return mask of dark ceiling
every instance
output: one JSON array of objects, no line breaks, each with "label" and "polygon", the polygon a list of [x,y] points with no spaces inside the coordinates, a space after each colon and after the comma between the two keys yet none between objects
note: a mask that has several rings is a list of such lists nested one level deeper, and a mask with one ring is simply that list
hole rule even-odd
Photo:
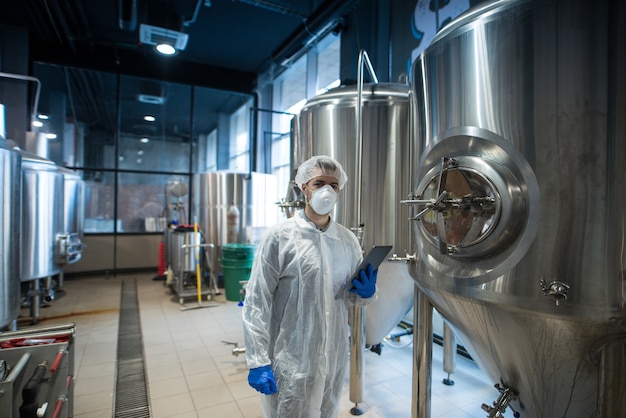
[{"label": "dark ceiling", "polygon": [[[118,73],[137,78],[165,81],[163,94],[168,97],[168,123],[163,128],[169,138],[194,136],[189,130],[190,111],[188,93],[181,94],[176,83],[209,88],[195,95],[195,108],[202,108],[203,114],[195,120],[195,129],[206,133],[216,126],[219,114],[234,111],[253,93],[258,74],[266,72],[277,74],[318,38],[341,28],[344,17],[356,7],[358,0],[15,0],[3,2],[0,25],[27,28],[29,35],[29,58],[32,63],[46,63],[47,67],[36,64],[30,69],[42,82],[42,98],[39,111],[53,111],[57,104],[49,92],[64,88],[72,95],[71,108],[75,118],[86,122],[93,131],[103,126],[116,127],[115,80],[107,75]],[[187,47],[172,57],[158,56],[153,46],[141,43],[139,33],[141,23],[175,30],[188,34]],[[135,90],[141,87],[122,83],[120,90],[121,130],[139,135],[146,134],[137,121],[143,114],[159,112],[162,106],[138,102]],[[93,71],[70,70],[80,68]],[[59,65],[54,70],[49,64]]]},{"label": "dark ceiling", "polygon": [[[210,87],[250,93],[257,74],[272,68],[275,73],[316,36],[341,27],[343,17],[353,9],[357,2],[342,0],[73,0],[16,0],[3,4],[0,23],[27,27],[30,34],[30,55],[32,60],[95,68],[175,81],[193,80],[193,84],[203,84]],[[151,45],[141,44],[138,29],[142,23],[175,30],[188,34],[188,45],[174,57],[158,57]]]}]

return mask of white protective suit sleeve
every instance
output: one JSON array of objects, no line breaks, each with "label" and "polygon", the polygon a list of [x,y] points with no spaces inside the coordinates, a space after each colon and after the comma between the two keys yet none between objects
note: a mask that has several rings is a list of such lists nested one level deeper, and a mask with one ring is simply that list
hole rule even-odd
[{"label": "white protective suit sleeve", "polygon": [[354,300],[361,305],[360,297],[347,291],[346,283],[362,259],[362,252],[354,233],[333,221],[325,232],[319,231],[301,216],[297,215],[269,229],[258,246],[246,292],[243,310],[244,333],[247,366],[253,368],[271,364],[277,381],[278,393],[264,398],[273,417],[286,417],[290,418],[319,416],[328,417],[335,416],[347,364],[349,328],[348,323],[348,300]]}]

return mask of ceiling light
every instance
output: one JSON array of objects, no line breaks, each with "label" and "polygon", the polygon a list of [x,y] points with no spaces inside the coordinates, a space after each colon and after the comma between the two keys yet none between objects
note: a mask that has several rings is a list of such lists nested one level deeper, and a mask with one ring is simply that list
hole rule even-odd
[{"label": "ceiling light", "polygon": [[157,49],[155,50],[163,55],[173,55],[176,53],[176,49],[171,45],[167,43],[163,43],[156,45],[155,49]]},{"label": "ceiling light", "polygon": [[145,137],[144,137],[140,139],[140,142],[145,144],[146,142],[147,144],[149,142],[149,138]]},{"label": "ceiling light", "polygon": [[49,115],[45,114],[38,114],[38,116],[37,117],[42,120],[47,120],[49,119]]},{"label": "ceiling light", "polygon": [[36,120],[32,122],[32,125],[35,127],[41,127],[43,126],[43,122],[39,121],[40,120]]},{"label": "ceiling light", "polygon": [[137,156],[138,155],[140,156],[144,154],[144,151],[142,150],[138,150],[137,152]]},{"label": "ceiling light", "polygon": [[145,115],[144,118],[145,121],[149,122],[153,122],[157,119],[152,115]]},{"label": "ceiling light", "polygon": [[49,133],[45,135],[46,138],[52,140],[56,139],[57,137],[57,135],[53,133]]}]

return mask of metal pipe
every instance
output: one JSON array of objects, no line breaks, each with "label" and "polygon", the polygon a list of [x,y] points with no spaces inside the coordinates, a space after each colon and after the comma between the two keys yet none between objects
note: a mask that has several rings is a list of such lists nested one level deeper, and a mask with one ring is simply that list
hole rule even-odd
[{"label": "metal pipe", "polygon": [[[363,351],[365,344],[365,307],[350,306],[350,313],[351,318],[350,359],[350,400],[356,404],[350,412],[354,415],[359,415],[363,413],[357,404],[363,402],[364,384],[364,364]],[[356,115],[357,153],[355,168],[356,174],[355,188],[356,196],[356,220],[358,225],[353,229],[362,245],[363,232],[363,225],[361,217],[362,177],[363,168],[362,163],[363,141],[362,124],[362,100],[363,78],[363,68],[365,63],[374,83],[378,83],[378,79],[373,69],[366,52],[362,50],[359,55],[359,62],[357,76],[358,81]]]},{"label": "metal pipe", "polygon": [[16,379],[22,372],[30,359],[31,355],[30,352],[27,352],[22,355],[5,380],[5,382],[12,382],[16,380]]},{"label": "metal pipe", "polygon": [[191,24],[196,22],[199,12],[201,7],[204,2],[204,0],[197,0],[193,13],[191,18],[183,21],[183,25],[186,26],[190,26]]},{"label": "metal pipe", "polygon": [[38,337],[55,336],[68,335],[73,336],[75,333],[75,326],[74,322],[69,324],[57,325],[53,325],[38,327],[35,329],[29,328],[18,330],[0,333],[0,342],[9,340],[24,335],[32,336],[34,335]]},{"label": "metal pipe", "polygon": [[361,214],[362,196],[363,146],[362,111],[363,102],[362,95],[364,80],[363,74],[364,66],[367,66],[368,71],[373,82],[377,84],[378,80],[368,56],[366,50],[361,50],[358,58],[357,81],[356,128],[357,141],[356,160],[356,178],[355,182],[356,188],[356,220],[358,224],[356,227],[360,228],[362,224]]},{"label": "metal pipe", "polygon": [[40,94],[41,87],[41,83],[38,78],[25,75],[9,73],[4,72],[0,72],[0,77],[20,80],[27,81],[34,81],[37,85],[33,106],[33,111],[32,111],[30,123],[32,124],[33,121],[36,116]]},{"label": "metal pipe", "polygon": [[424,294],[415,285],[414,325],[418,328],[414,334],[414,347],[412,400],[412,418],[430,418],[431,414],[431,395],[432,351],[433,329],[432,325],[433,313],[433,307],[431,303]]},{"label": "metal pipe", "polygon": [[296,17],[300,19],[303,19],[307,17],[306,13],[296,9],[288,7],[284,5],[278,3],[265,0],[237,0],[238,2],[250,5],[267,10],[278,13],[282,14]]}]

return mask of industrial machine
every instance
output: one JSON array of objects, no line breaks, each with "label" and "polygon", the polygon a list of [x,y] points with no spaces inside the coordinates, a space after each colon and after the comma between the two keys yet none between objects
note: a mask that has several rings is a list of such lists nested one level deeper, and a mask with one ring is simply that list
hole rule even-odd
[{"label": "industrial machine", "polygon": [[3,186],[0,190],[2,205],[0,205],[0,300],[0,330],[15,326],[14,322],[19,315],[20,305],[20,262],[21,192],[22,179],[21,166],[21,156],[16,152],[9,149],[4,138],[0,137],[0,182]]},{"label": "industrial machine", "polygon": [[467,350],[496,385],[495,401],[482,404],[487,417],[500,417],[509,407],[515,415],[529,418],[625,416],[626,406],[626,294],[624,241],[626,158],[626,59],[625,5],[620,2],[514,0],[483,3],[444,28],[412,66],[411,82],[416,113],[415,134],[420,146],[413,156],[419,163],[410,197],[402,202],[412,210],[412,233],[417,249],[417,262],[408,264],[418,287],[416,353],[413,417],[430,417],[429,347],[431,306],[435,307],[461,337]]}]

